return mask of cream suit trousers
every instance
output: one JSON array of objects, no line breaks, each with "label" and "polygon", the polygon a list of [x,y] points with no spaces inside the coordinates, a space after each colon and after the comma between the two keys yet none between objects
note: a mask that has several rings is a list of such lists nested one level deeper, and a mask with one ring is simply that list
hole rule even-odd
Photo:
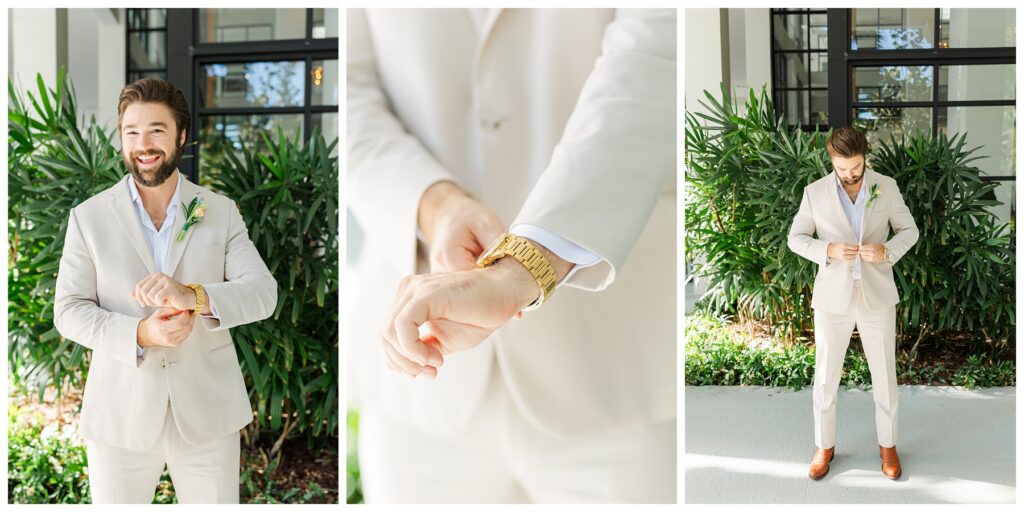
[{"label": "cream suit trousers", "polygon": [[813,410],[815,426],[815,445],[820,448],[832,448],[835,442],[837,395],[842,373],[845,356],[854,328],[858,329],[870,371],[875,409],[876,432],[879,444],[886,447],[894,446],[897,433],[897,417],[898,399],[895,354],[895,327],[896,317],[895,306],[887,306],[878,311],[869,311],[865,305],[860,280],[854,282],[851,311],[841,314],[829,313],[816,308],[814,315],[816,357],[813,390]]},{"label": "cream suit trousers", "polygon": [[554,436],[538,430],[517,410],[495,362],[481,405],[465,430],[442,436],[425,433],[371,409],[361,410],[358,453],[363,477],[363,494],[368,503],[676,503],[676,420],[616,428],[610,431],[568,436]]},{"label": "cream suit trousers", "polygon": [[240,434],[236,432],[217,440],[197,445],[187,444],[176,427],[169,403],[162,431],[155,445],[145,450],[129,450],[87,440],[87,451],[90,489],[93,504],[150,504],[166,463],[179,503],[187,504],[206,503],[226,503],[237,504],[239,500]]}]

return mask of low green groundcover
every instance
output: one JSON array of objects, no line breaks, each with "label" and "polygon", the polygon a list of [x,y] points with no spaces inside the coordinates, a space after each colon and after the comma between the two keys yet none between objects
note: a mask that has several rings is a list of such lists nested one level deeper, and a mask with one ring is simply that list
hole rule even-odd
[{"label": "low green groundcover", "polygon": [[[705,312],[699,312],[687,317],[685,332],[685,384],[690,385],[747,385],[787,387],[796,390],[812,384],[814,371],[814,347],[808,344],[755,341],[753,336],[736,327],[725,318]],[[902,384],[951,385],[969,388],[982,387],[1013,386],[1015,382],[1015,367],[1012,361],[993,361],[985,354],[971,354],[953,366],[913,359],[905,352],[898,352],[897,357],[898,381]],[[842,383],[849,387],[870,388],[870,372],[863,352],[858,343],[852,342],[846,358]]]}]

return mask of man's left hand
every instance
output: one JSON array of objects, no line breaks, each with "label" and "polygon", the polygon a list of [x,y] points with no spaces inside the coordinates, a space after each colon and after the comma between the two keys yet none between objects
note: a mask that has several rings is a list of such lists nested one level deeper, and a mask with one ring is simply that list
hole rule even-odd
[{"label": "man's left hand", "polygon": [[862,260],[866,262],[878,262],[883,261],[885,254],[885,247],[881,244],[861,244],[858,252]]},{"label": "man's left hand", "polygon": [[167,307],[182,310],[193,310],[196,305],[196,298],[195,291],[161,272],[154,272],[138,282],[131,293],[131,297],[144,307]]}]

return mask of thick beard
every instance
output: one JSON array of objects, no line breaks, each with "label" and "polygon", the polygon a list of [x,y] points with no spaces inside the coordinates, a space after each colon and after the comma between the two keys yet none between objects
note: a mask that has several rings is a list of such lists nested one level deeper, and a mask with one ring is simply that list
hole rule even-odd
[{"label": "thick beard", "polygon": [[862,174],[850,179],[842,178],[841,179],[844,185],[848,185],[850,186],[855,185],[861,181],[863,177],[863,172]]},{"label": "thick beard", "polygon": [[[156,149],[144,151],[135,151],[127,157],[123,156],[124,163],[135,181],[139,185],[147,187],[155,187],[160,185],[166,181],[174,172],[180,162],[183,150],[183,144],[176,147],[174,154],[168,158],[163,151]],[[155,154],[160,156],[162,164],[154,171],[152,179],[145,178],[136,161],[137,157],[143,155],[151,155]]]}]

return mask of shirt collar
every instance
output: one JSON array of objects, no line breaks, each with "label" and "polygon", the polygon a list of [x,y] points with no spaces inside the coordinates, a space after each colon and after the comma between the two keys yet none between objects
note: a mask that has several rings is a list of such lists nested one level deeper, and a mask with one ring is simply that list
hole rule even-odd
[{"label": "shirt collar", "polygon": [[[166,210],[169,217],[172,212],[176,212],[177,206],[179,199],[182,179],[180,171],[177,173],[178,179],[174,194],[171,199]],[[129,175],[127,180],[132,201],[138,206],[142,206],[141,196],[140,195],[136,184],[134,178]]]}]

